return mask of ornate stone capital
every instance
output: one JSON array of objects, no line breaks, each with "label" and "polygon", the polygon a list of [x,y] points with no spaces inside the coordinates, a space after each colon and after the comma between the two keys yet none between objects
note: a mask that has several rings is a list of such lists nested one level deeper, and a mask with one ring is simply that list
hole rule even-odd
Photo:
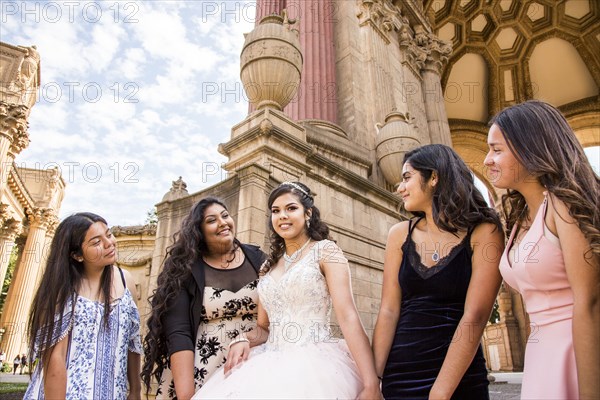
[{"label": "ornate stone capital", "polygon": [[52,229],[58,224],[58,219],[55,212],[52,208],[38,207],[33,209],[29,208],[26,209],[27,217],[29,221],[32,228],[39,227],[47,230]]},{"label": "ornate stone capital", "polygon": [[0,100],[0,136],[6,137],[11,143],[10,152],[16,155],[29,145],[29,138],[27,116],[28,107],[27,106],[10,104]]},{"label": "ornate stone capital", "polygon": [[401,28],[399,32],[399,40],[400,46],[406,53],[409,64],[417,73],[424,69],[433,71],[440,75],[452,52],[452,44],[438,38],[432,33],[427,32],[421,25],[415,26],[414,31],[407,25]]},{"label": "ornate stone capital", "polygon": [[0,226],[0,238],[11,241],[15,239],[19,235],[20,235],[23,229],[21,222],[12,218],[4,220]]},{"label": "ornate stone capital", "polygon": [[403,26],[408,24],[408,20],[402,16],[400,7],[394,4],[389,0],[358,0],[358,5],[359,9],[357,13],[360,26],[370,25],[388,44],[392,41],[388,35],[391,31],[398,32]]},{"label": "ornate stone capital", "polygon": [[428,50],[428,54],[425,65],[426,69],[432,70],[439,75],[441,75],[443,69],[447,63],[452,52],[452,45],[451,43],[440,39],[433,34],[429,33],[428,36],[428,42],[427,46]]}]

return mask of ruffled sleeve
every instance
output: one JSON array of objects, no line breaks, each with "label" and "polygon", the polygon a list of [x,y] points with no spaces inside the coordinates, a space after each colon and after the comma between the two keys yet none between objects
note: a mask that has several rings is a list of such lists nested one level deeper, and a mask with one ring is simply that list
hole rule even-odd
[{"label": "ruffled sleeve", "polygon": [[[54,346],[68,335],[72,330],[74,319],[74,299],[72,296],[66,303],[63,312],[55,314],[53,332],[49,348]],[[34,347],[34,357],[36,358],[40,357],[42,351],[46,350],[42,342],[47,334],[49,327],[45,326],[39,330],[36,335]]]},{"label": "ruffled sleeve", "polygon": [[330,264],[338,264],[341,266],[348,266],[348,261],[343,252],[341,248],[334,242],[330,240],[323,240],[318,243],[318,262],[324,262]]},{"label": "ruffled sleeve", "polygon": [[128,351],[140,354],[142,354],[142,350],[140,334],[140,320],[139,311],[132,300],[132,305],[130,309],[130,332],[128,344]]}]

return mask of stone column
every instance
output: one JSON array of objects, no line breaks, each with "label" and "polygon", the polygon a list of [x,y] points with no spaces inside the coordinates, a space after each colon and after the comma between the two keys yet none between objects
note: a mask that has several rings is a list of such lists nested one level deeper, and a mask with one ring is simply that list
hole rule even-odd
[{"label": "stone column", "polygon": [[299,26],[299,37],[304,59],[303,69],[301,74],[302,80],[296,96],[285,110],[292,120],[317,119],[337,124],[337,90],[333,30],[336,16],[334,5],[331,0],[287,0],[286,7],[289,18],[298,20]]},{"label": "stone column", "polygon": [[15,244],[14,242],[17,236],[21,233],[22,227],[20,222],[11,218],[4,221],[0,229],[0,293],[6,274],[11,254]]},{"label": "stone column", "polygon": [[427,55],[421,74],[423,79],[422,88],[429,132],[430,133],[431,143],[438,143],[452,146],[451,135],[446,112],[444,99],[440,76],[443,68],[447,62],[452,51],[451,44],[441,40],[431,33],[426,33],[417,25],[415,36],[418,45],[426,49]]},{"label": "stone column", "polygon": [[15,156],[28,146],[29,140],[27,117],[28,108],[23,105],[13,105],[0,100],[0,192],[5,188]]},{"label": "stone column", "polygon": [[238,212],[236,227],[237,227],[236,237],[243,243],[249,243],[263,247],[267,231],[267,222],[266,224],[268,183],[270,174],[269,170],[257,164],[251,164],[236,171],[240,181],[240,186]]},{"label": "stone column", "polygon": [[274,14],[280,15],[282,11],[285,7],[286,0],[257,0],[256,5],[257,8],[256,13],[255,25],[258,25],[261,19],[266,16]]},{"label": "stone column", "polygon": [[14,354],[27,352],[27,323],[32,297],[34,293],[38,271],[41,267],[41,260],[46,238],[46,233],[49,225],[57,219],[53,210],[48,208],[37,208],[28,211],[28,217],[30,224],[29,231],[20,262],[15,271],[15,276],[7,297],[6,308],[3,313],[0,326],[5,329],[2,345],[7,354]]}]

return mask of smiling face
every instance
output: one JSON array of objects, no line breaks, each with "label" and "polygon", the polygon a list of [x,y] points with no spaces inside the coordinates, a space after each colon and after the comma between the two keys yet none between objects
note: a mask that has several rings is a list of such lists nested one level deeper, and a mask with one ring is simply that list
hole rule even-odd
[{"label": "smiling face", "polygon": [[414,212],[422,211],[422,212],[431,207],[432,201],[431,189],[426,185],[424,185],[423,178],[420,172],[412,167],[407,161],[403,166],[402,175],[402,181],[399,185],[397,191],[400,195],[404,203],[404,207],[407,211]]},{"label": "smiling face", "polygon": [[488,135],[488,141],[489,151],[483,163],[488,167],[488,177],[491,183],[496,187],[502,189],[510,189],[517,190],[529,175],[526,169],[519,161],[511,150],[499,127],[494,123],[490,129]]},{"label": "smiling face", "polygon": [[215,203],[206,208],[201,224],[201,230],[210,253],[226,253],[232,249],[235,236],[235,231],[234,222],[228,211],[221,204]]},{"label": "smiling face", "polygon": [[285,193],[275,199],[271,207],[271,221],[274,231],[286,241],[304,242],[309,239],[306,229],[306,221],[309,217],[297,196],[291,193]]},{"label": "smiling face", "polygon": [[81,246],[81,255],[72,255],[76,260],[83,263],[86,268],[101,268],[116,263],[116,241],[107,225],[99,221],[94,223],[88,228]]}]

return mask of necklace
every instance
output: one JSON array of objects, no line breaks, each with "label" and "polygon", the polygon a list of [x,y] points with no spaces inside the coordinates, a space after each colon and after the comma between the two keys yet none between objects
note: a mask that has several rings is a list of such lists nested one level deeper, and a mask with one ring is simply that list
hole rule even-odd
[{"label": "necklace", "polygon": [[283,256],[284,262],[284,271],[287,272],[293,263],[296,261],[298,257],[311,241],[310,237],[299,249],[290,255],[289,256],[284,252]]},{"label": "necklace", "polygon": [[205,263],[214,268],[214,265],[219,265],[218,269],[228,269],[231,265],[231,263],[235,260],[237,248],[234,252],[228,253],[226,254],[232,254],[233,258],[230,260],[225,260],[225,264],[222,260],[223,256],[221,258],[217,263],[213,263],[208,261],[206,256],[203,255],[202,258]]},{"label": "necklace", "polygon": [[439,261],[440,257],[438,250],[438,245],[437,247],[431,238],[429,231],[429,229],[427,226],[427,233],[428,237],[434,248],[434,251],[431,257],[433,262],[436,263]]}]

